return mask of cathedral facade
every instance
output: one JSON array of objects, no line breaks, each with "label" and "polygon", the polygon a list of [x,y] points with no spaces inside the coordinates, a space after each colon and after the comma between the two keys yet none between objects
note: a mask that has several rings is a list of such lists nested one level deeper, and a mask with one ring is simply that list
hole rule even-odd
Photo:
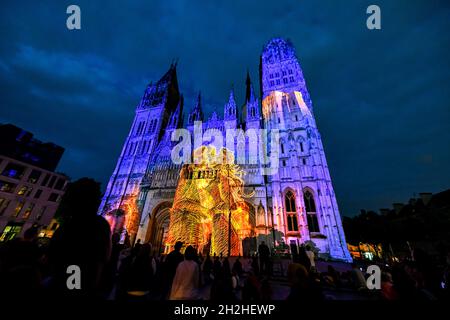
[{"label": "cathedral facade", "polygon": [[[136,213],[133,219],[129,218],[125,228],[136,239],[150,243],[161,252],[167,251],[166,242],[169,232],[170,216],[183,164],[173,162],[173,151],[179,141],[173,141],[172,135],[176,129],[185,128],[195,137],[196,126],[200,123],[202,132],[213,129],[225,136],[226,130],[258,130],[277,131],[277,152],[268,147],[268,158],[276,156],[277,168],[270,173],[263,170],[264,164],[257,158],[242,164],[245,193],[253,195],[246,200],[253,232],[242,246],[241,254],[250,254],[256,251],[257,245],[263,241],[278,248],[293,248],[311,240],[321,253],[335,259],[350,261],[340,215],[320,135],[315,121],[312,103],[300,65],[291,42],[280,38],[274,38],[265,45],[260,60],[259,99],[247,73],[245,102],[240,106],[235,102],[233,89],[220,115],[215,112],[205,120],[200,93],[186,119],[183,112],[184,100],[178,88],[176,65],[172,64],[166,74],[157,82],[148,86],[136,110],[136,115],[99,209],[99,214],[113,216],[118,212],[127,215],[126,208],[135,208]],[[251,142],[244,140],[244,146],[247,161],[254,156],[249,151]]]}]

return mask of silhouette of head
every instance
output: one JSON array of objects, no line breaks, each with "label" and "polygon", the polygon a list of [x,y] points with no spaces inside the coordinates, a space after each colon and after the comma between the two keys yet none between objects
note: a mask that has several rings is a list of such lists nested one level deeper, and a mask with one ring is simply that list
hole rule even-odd
[{"label": "silhouette of head", "polygon": [[174,248],[176,251],[180,251],[183,245],[183,242],[179,241],[178,240],[175,244]]},{"label": "silhouette of head", "polygon": [[196,257],[197,253],[194,247],[190,246],[188,246],[185,251],[185,253],[184,255],[186,260],[194,260]]}]

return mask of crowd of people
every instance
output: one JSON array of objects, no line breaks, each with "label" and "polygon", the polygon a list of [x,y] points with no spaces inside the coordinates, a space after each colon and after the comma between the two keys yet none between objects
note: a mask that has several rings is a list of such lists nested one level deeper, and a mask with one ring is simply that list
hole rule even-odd
[{"label": "crowd of people", "polygon": [[[37,229],[31,228],[25,232],[23,238],[17,238],[0,245],[0,283],[4,293],[12,294],[17,293],[24,297],[60,297],[90,298],[112,300],[195,300],[207,299],[214,301],[265,301],[284,297],[274,296],[273,258],[269,248],[263,241],[259,246],[256,254],[250,257],[228,257],[220,255],[201,255],[194,247],[177,242],[169,254],[161,255],[148,243],[137,242],[133,245],[121,242],[119,234],[111,235],[109,226],[105,219],[98,215],[80,220],[74,219],[59,229],[47,245],[42,245],[38,239]],[[314,300],[339,299],[332,293],[341,290],[350,290],[372,298],[390,300],[404,299],[425,300],[448,297],[448,291],[450,256],[444,263],[446,267],[438,271],[430,262],[424,252],[417,250],[413,261],[407,261],[390,266],[382,265],[381,288],[375,293],[367,289],[367,276],[358,265],[353,264],[351,270],[339,271],[330,263],[325,270],[319,271],[315,254],[309,246],[300,246],[293,254],[284,274],[278,276],[278,281],[288,286],[288,293],[284,298],[291,300]],[[70,265],[80,266],[81,274],[81,289],[71,290],[67,285],[68,274],[67,269]]]}]

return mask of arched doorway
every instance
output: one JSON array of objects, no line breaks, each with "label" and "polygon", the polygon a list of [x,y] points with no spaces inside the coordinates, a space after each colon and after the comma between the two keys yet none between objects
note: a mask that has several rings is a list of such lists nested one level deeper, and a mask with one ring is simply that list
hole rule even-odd
[{"label": "arched doorway", "polygon": [[168,234],[170,221],[170,213],[171,203],[167,202],[163,202],[157,206],[154,209],[149,222],[149,227],[147,231],[146,242],[148,242],[152,245],[153,249],[156,254],[160,254],[167,253],[165,245]]}]

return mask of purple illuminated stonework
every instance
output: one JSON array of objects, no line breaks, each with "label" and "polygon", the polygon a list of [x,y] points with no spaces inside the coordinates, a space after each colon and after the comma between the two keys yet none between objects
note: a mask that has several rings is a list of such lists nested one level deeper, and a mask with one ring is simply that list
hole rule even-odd
[{"label": "purple illuminated stonework", "polygon": [[[256,251],[258,244],[263,241],[273,246],[274,242],[277,247],[296,245],[311,241],[320,249],[320,253],[336,259],[350,261],[337,203],[320,135],[316,125],[312,104],[303,74],[293,46],[287,39],[275,38],[267,43],[261,55],[260,78],[260,90],[262,97],[258,99],[249,76],[246,82],[246,97],[242,107],[235,101],[233,89],[224,105],[222,116],[215,112],[206,120],[202,108],[202,100],[199,93],[186,120],[186,128],[192,132],[195,121],[202,121],[204,130],[214,128],[222,132],[227,129],[240,128],[246,130],[251,128],[277,129],[280,133],[279,168],[276,174],[265,176],[260,173],[259,163],[243,165],[246,191],[254,192],[254,196],[248,199],[251,220],[256,234],[243,245],[244,254],[250,254]],[[105,215],[119,208],[128,199],[135,197],[140,213],[139,228],[135,237],[143,242],[149,242],[161,251],[165,250],[164,245],[168,232],[170,212],[181,166],[173,163],[171,159],[171,151],[176,143],[171,141],[172,131],[185,125],[183,110],[183,98],[179,91],[175,64],[166,73],[158,82],[148,86],[142,99],[136,109],[136,115],[114,171],[110,179],[99,213]]]}]

